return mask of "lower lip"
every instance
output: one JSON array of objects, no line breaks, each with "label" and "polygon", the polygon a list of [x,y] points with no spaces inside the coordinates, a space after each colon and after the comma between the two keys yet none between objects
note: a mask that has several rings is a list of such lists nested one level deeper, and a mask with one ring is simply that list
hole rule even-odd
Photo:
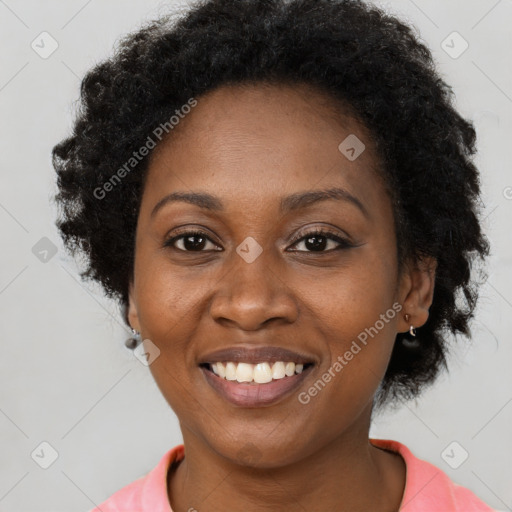
[{"label": "lower lip", "polygon": [[245,407],[259,407],[273,404],[292,392],[298,388],[313,368],[315,366],[311,365],[298,374],[262,384],[250,383],[240,383],[222,378],[211,371],[203,367],[200,368],[210,386],[228,401],[238,406]]}]

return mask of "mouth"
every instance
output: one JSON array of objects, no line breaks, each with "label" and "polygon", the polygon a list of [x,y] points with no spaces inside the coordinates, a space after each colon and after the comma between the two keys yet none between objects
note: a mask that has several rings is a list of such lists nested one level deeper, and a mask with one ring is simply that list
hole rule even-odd
[{"label": "mouth", "polygon": [[262,362],[255,364],[244,362],[239,362],[230,361],[226,362],[206,363],[200,364],[200,367],[213,373],[220,378],[229,381],[255,385],[266,384],[273,381],[280,380],[300,374],[314,364],[312,363],[297,363],[290,361]]},{"label": "mouth", "polygon": [[311,372],[318,362],[318,358],[305,353],[301,353],[272,345],[260,346],[239,344],[212,352],[203,356],[198,362],[199,367],[203,374],[206,381],[217,393],[221,397],[232,404],[242,407],[254,407],[269,406],[283,400],[299,387]]},{"label": "mouth", "polygon": [[314,363],[296,363],[292,361],[280,361],[270,362],[266,361],[254,364],[245,362],[226,361],[213,363],[203,363],[199,365],[208,384],[224,399],[237,406],[244,407],[259,407],[272,405],[288,396],[299,387],[315,366]]}]

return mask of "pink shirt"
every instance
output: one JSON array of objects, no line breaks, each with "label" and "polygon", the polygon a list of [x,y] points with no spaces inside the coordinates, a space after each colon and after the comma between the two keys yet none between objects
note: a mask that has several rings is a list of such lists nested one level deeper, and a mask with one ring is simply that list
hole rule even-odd
[{"label": "pink shirt", "polygon": [[[400,453],[406,465],[406,484],[399,511],[410,512],[493,512],[493,510],[478,498],[469,490],[452,482],[446,474],[435,466],[423,460],[416,458],[406,446],[396,441],[391,440],[369,439],[374,446]],[[180,444],[169,450],[149,473],[115,492],[111,497],[89,512],[173,512],[168,501],[167,490],[167,475],[169,467],[172,463],[181,461],[184,457],[184,445]]]}]

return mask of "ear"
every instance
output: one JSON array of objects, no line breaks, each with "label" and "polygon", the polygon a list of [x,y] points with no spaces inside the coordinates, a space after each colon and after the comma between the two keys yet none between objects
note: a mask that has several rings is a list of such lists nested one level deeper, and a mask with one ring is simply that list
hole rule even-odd
[{"label": "ear", "polygon": [[133,281],[130,281],[129,286],[129,295],[128,312],[127,316],[130,324],[133,329],[140,331],[140,325],[136,305],[134,298],[134,290]]},{"label": "ear", "polygon": [[[426,257],[418,261],[407,263],[402,274],[399,289],[399,300],[403,307],[398,325],[399,332],[404,332],[408,331],[410,326],[420,327],[427,322],[429,314],[429,309],[433,300],[437,260],[432,257]],[[407,313],[409,316],[407,323],[404,318]]]}]

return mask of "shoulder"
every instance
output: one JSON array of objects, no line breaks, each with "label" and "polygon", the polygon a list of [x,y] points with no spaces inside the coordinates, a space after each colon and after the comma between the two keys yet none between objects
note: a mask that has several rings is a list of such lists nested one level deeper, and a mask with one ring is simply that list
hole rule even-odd
[{"label": "shoulder", "polygon": [[168,470],[171,464],[176,461],[180,461],[184,455],[184,445],[181,444],[176,446],[165,453],[156,466],[150,472],[120,489],[113,494],[107,499],[88,512],[172,512],[168,499],[167,488],[167,476]]},{"label": "shoulder", "polygon": [[442,470],[427,461],[417,458],[405,445],[393,440],[369,439],[374,446],[400,454],[406,463],[406,483],[400,509],[409,512],[432,512],[440,510],[454,512],[496,512],[482,501],[470,490],[453,482]]}]

